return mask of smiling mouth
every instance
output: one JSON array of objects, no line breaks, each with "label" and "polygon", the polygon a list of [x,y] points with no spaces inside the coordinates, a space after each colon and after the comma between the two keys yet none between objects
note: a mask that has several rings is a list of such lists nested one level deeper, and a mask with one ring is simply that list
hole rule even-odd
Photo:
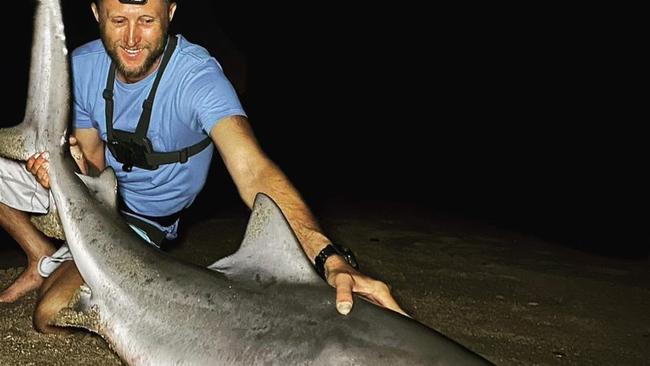
[{"label": "smiling mouth", "polygon": [[142,48],[134,49],[130,49],[122,48],[123,51],[129,56],[134,57],[140,54],[143,50]]}]

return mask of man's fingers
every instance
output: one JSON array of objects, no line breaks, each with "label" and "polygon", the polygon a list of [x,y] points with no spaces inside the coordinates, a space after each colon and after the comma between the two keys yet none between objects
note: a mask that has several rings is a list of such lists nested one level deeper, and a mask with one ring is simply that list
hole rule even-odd
[{"label": "man's fingers", "polygon": [[40,183],[45,189],[49,189],[50,188],[49,179],[49,175],[46,175],[40,182]]},{"label": "man's fingers", "polygon": [[383,295],[376,299],[380,304],[381,305],[389,309],[402,314],[410,317],[398,304],[395,300],[390,293]]},{"label": "man's fingers", "polygon": [[335,277],[336,297],[336,307],[338,312],[343,315],[347,315],[351,310],[353,305],[352,290],[354,286],[354,282],[351,275],[347,274],[340,274]]},{"label": "man's fingers", "polygon": [[33,155],[27,160],[26,165],[26,169],[30,172],[32,172],[32,169],[36,161],[40,156],[42,154],[38,153]]},{"label": "man's fingers", "polygon": [[69,141],[70,143],[70,150],[71,154],[75,160],[81,160],[83,157],[83,153],[80,146],[78,144],[77,146],[77,141],[75,137],[70,137]]},{"label": "man's fingers", "polygon": [[39,182],[43,187],[48,188],[49,188],[49,175],[48,171],[49,167],[49,163],[45,161],[40,167],[35,174]]},{"label": "man's fingers", "polygon": [[78,144],[78,140],[72,134],[69,138],[69,147],[70,153],[78,167],[81,174],[86,175],[88,174],[88,168],[86,160],[85,160],[83,152]]},{"label": "man's fingers", "polygon": [[[389,286],[381,281],[372,280],[363,282],[363,286],[358,287],[364,287],[357,290],[364,298],[373,303],[410,317],[398,304],[392,295]],[[358,286],[363,281],[357,281]]]},{"label": "man's fingers", "polygon": [[36,175],[39,170],[44,163],[48,161],[47,160],[49,156],[47,152],[39,154],[33,156],[34,160],[32,162],[31,160],[32,158],[29,159],[27,165],[28,170],[33,174]]},{"label": "man's fingers", "polygon": [[351,311],[353,304],[353,293],[359,295],[370,302],[407,316],[409,316],[398,304],[392,295],[389,286],[381,281],[375,280],[360,273],[350,267],[346,263],[345,265],[328,273],[328,283],[336,288],[336,306],[339,313],[346,315]]},{"label": "man's fingers", "polygon": [[83,154],[79,148],[77,147],[71,147],[70,152],[75,161],[79,161],[83,159]]}]

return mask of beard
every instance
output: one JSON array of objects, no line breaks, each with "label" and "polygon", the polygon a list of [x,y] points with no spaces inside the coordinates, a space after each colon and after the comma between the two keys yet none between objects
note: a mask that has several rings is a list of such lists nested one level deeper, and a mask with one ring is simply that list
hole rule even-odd
[{"label": "beard", "polygon": [[140,46],[143,50],[148,50],[149,52],[144,61],[139,66],[133,67],[129,67],[123,62],[119,56],[119,50],[121,47],[118,42],[111,44],[106,34],[105,30],[101,26],[101,39],[107,52],[113,63],[115,63],[117,72],[123,76],[127,80],[138,80],[142,79],[147,75],[164,51],[168,36],[166,26],[162,30],[162,37],[153,44],[144,44]]}]

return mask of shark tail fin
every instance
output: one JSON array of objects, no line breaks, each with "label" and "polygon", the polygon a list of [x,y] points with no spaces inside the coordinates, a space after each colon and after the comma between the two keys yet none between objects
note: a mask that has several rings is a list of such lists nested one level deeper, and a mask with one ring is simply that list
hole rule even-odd
[{"label": "shark tail fin", "polygon": [[317,274],[308,260],[288,222],[275,202],[268,196],[259,192],[256,197],[252,213],[248,223],[244,238],[237,252],[212,264],[207,268],[223,273],[229,278],[247,281],[254,281],[265,284],[282,283],[325,284]]},{"label": "shark tail fin", "polygon": [[61,141],[66,132],[69,109],[69,73],[63,21],[59,0],[41,0],[36,3],[36,9],[29,78],[28,96],[23,123],[11,128],[0,130],[0,155],[6,157],[17,160],[26,160],[35,153],[56,149],[61,149],[63,145]]}]

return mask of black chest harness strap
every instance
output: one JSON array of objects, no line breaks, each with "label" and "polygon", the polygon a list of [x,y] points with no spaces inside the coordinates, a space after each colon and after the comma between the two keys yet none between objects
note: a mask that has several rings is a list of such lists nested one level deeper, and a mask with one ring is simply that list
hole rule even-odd
[{"label": "black chest harness strap", "polygon": [[103,96],[105,100],[105,113],[108,147],[112,154],[123,166],[123,171],[130,172],[134,166],[148,170],[155,170],[161,165],[175,163],[186,163],[189,157],[198,153],[210,145],[212,139],[208,137],[193,145],[177,151],[165,152],[155,152],[150,141],[147,136],[155,95],[165,69],[176,47],[177,37],[170,37],[155,79],[148,96],[143,103],[143,110],[134,133],[113,128],[113,110],[114,106],[113,93],[116,71],[115,63],[111,63]]}]

